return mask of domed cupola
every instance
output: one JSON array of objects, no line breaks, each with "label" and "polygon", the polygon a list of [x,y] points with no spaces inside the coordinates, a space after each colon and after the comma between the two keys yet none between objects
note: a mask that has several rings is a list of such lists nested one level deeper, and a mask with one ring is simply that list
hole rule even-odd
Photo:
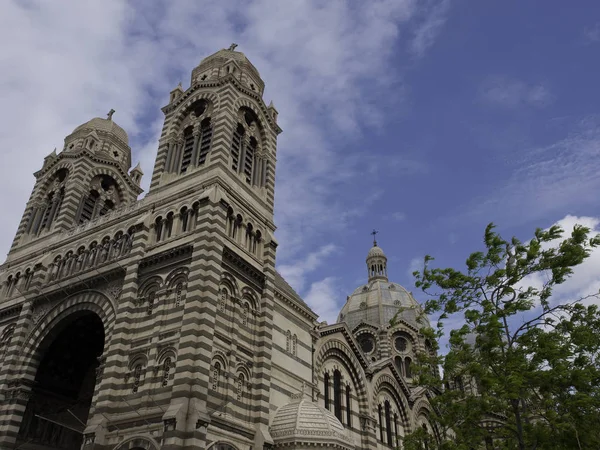
[{"label": "domed cupola", "polygon": [[262,96],[264,89],[264,83],[260,76],[258,71],[254,66],[242,52],[234,51],[238,44],[233,44],[227,49],[222,49],[215,53],[203,59],[197,67],[193,70],[191,82],[192,86],[199,83],[213,83],[218,79],[230,76],[236,79],[245,87],[249,90],[253,91]]},{"label": "domed cupola", "polygon": [[[368,278],[369,282],[376,280],[388,281],[387,272],[387,258],[384,253],[382,249],[378,246],[375,236],[373,242],[373,247],[369,251],[366,260],[368,271]],[[373,232],[374,237],[376,232]]]},{"label": "domed cupola", "polygon": [[402,286],[388,280],[387,267],[387,257],[374,239],[373,246],[369,251],[366,260],[368,271],[368,283],[359,287],[349,296],[338,317],[338,322],[346,322],[351,330],[362,323],[370,325],[382,330],[387,329],[394,316],[401,319],[417,328],[421,328],[422,309],[411,293]]},{"label": "domed cupola", "polygon": [[113,121],[112,117],[115,112],[112,108],[105,118],[96,117],[77,127],[70,135],[65,138],[64,152],[75,152],[86,150],[96,155],[106,159],[115,161],[121,165],[127,172],[131,166],[131,150],[129,146],[127,133],[123,128]]}]

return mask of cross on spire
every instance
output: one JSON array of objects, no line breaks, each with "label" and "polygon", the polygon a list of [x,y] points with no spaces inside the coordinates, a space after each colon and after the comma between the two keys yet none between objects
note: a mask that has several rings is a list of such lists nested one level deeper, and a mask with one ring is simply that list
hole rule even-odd
[{"label": "cross on spire", "polygon": [[377,246],[376,236],[379,232],[377,230],[373,229],[374,230],[370,233],[373,237],[373,246]]}]

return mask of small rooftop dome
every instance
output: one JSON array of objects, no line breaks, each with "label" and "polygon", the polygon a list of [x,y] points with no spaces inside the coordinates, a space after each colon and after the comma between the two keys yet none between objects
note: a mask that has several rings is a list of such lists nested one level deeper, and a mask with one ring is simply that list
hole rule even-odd
[{"label": "small rooftop dome", "polygon": [[352,440],[340,422],[332,412],[308,400],[298,399],[279,408],[275,414],[269,431],[275,443],[275,448],[294,446],[317,448],[340,449],[347,450],[355,448]]}]

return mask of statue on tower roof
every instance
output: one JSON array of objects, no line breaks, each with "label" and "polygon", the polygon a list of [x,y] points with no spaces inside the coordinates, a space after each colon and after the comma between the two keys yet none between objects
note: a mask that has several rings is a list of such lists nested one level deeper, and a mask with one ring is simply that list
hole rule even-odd
[{"label": "statue on tower roof", "polygon": [[234,50],[238,45],[239,44],[233,43],[232,43],[228,49],[230,51],[234,51]]},{"label": "statue on tower roof", "polygon": [[112,120],[112,117],[113,115],[116,111],[113,109],[111,109],[107,115],[107,119],[110,120]]}]

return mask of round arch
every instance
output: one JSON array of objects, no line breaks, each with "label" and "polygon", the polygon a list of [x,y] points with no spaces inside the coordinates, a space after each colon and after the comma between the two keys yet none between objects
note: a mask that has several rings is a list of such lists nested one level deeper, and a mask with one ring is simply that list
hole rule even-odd
[{"label": "round arch", "polygon": [[24,343],[22,353],[24,357],[21,364],[21,372],[27,378],[33,380],[43,352],[43,342],[51,340],[46,338],[57,335],[60,330],[56,326],[70,315],[80,312],[92,312],[99,316],[104,328],[105,338],[104,352],[108,347],[115,320],[115,307],[107,296],[97,291],[84,291],[69,297],[51,309],[39,320],[27,337]]},{"label": "round arch", "polygon": [[160,446],[155,440],[150,437],[144,436],[135,436],[124,441],[113,448],[113,450],[159,450]]},{"label": "round arch", "polygon": [[318,351],[315,361],[316,372],[317,376],[322,373],[324,365],[327,361],[334,360],[343,365],[346,370],[350,375],[358,399],[359,409],[362,413],[367,413],[369,409],[368,402],[369,401],[363,375],[361,375],[361,368],[360,364],[351,351],[342,341],[336,339],[332,339],[325,342]]},{"label": "round arch", "polygon": [[409,417],[410,408],[406,399],[401,395],[402,389],[392,377],[386,374],[383,374],[376,379],[373,384],[373,409],[372,413],[376,415],[377,413],[376,409],[378,404],[377,398],[382,393],[386,394],[396,403],[402,422],[402,426],[407,434],[413,431],[413,424]]},{"label": "round arch", "polygon": [[208,447],[208,450],[238,450],[238,448],[232,444],[230,443],[220,441],[215,443],[214,443]]}]

